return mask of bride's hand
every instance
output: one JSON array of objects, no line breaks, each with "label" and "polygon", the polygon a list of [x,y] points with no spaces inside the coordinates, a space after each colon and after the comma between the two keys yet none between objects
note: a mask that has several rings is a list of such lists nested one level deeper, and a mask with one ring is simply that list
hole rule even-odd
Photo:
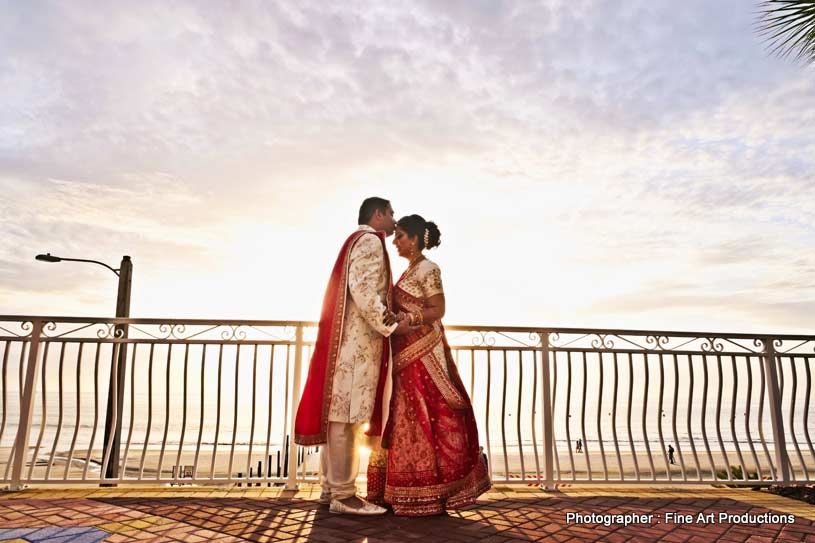
[{"label": "bride's hand", "polygon": [[415,327],[410,326],[408,319],[403,319],[399,321],[397,326],[392,333],[392,335],[403,335],[408,333],[414,329]]}]

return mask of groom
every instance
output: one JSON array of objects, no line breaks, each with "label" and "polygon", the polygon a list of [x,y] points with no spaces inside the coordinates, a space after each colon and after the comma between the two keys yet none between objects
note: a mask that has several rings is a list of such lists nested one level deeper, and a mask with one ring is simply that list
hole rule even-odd
[{"label": "groom", "polygon": [[330,512],[366,515],[382,514],[387,510],[357,497],[355,482],[359,469],[359,458],[356,442],[359,431],[368,422],[368,436],[382,435],[382,399],[390,356],[389,337],[393,332],[402,333],[408,327],[407,320],[386,325],[391,285],[391,273],[384,241],[395,229],[394,213],[389,200],[373,197],[363,201],[359,212],[358,229],[347,238],[339,253],[325,293],[316,341],[305,386],[296,417],[295,428],[295,442],[301,445],[321,445],[321,503],[330,502]]}]

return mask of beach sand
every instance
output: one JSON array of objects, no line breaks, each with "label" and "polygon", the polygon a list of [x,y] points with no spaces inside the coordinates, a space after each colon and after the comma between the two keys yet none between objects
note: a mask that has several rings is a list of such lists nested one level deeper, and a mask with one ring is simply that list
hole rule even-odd
[{"label": "beach sand", "polygon": [[[554,478],[560,481],[582,480],[613,481],[623,479],[627,481],[648,480],[682,480],[684,463],[684,477],[690,480],[700,480],[711,481],[718,476],[718,480],[727,480],[727,466],[742,466],[736,451],[711,451],[710,456],[703,450],[697,450],[698,464],[691,451],[683,449],[675,455],[676,464],[670,465],[660,451],[652,451],[653,469],[645,451],[620,450],[619,458],[613,448],[607,448],[604,455],[599,451],[575,453],[561,449],[553,466]],[[197,481],[222,479],[247,477],[248,450],[237,450],[230,456],[230,447],[219,448],[214,461],[212,451],[203,451],[198,455],[196,468],[195,451],[182,451],[179,459],[178,448],[167,447],[162,457],[161,449],[148,449],[143,456],[141,449],[129,451],[124,478],[172,481],[179,475],[195,473]],[[522,461],[521,455],[510,452],[505,457],[502,450],[493,450],[489,457],[493,478],[498,481],[531,480],[544,475],[544,461],[542,451],[538,451],[537,463],[534,453],[527,448]],[[55,480],[76,479],[99,480],[102,450],[91,450],[91,464],[85,464],[87,450],[74,452],[66,478],[66,468],[69,451],[57,451],[48,477]],[[282,465],[279,478],[277,467],[277,449],[270,449],[271,461],[270,477],[257,478],[258,461],[263,461],[264,476],[268,468],[264,460],[265,446],[253,449],[250,465],[254,480],[279,482],[284,480]],[[749,448],[742,451],[743,464],[748,474],[760,471],[761,479],[770,477],[770,464],[763,448],[756,451],[760,470],[757,469]],[[316,478],[319,467],[319,453],[311,447],[297,470],[299,477]],[[28,464],[23,472],[25,479],[30,468],[32,481],[44,479],[48,468],[48,457],[41,454],[32,470]],[[793,469],[800,481],[805,479],[805,472],[795,451],[788,451]],[[808,451],[801,452],[810,477],[815,478],[815,456]],[[0,451],[0,474],[6,474],[10,449],[3,447]],[[360,452],[360,474],[364,476],[370,451],[364,448]],[[740,468],[730,475],[734,479],[741,479]],[[184,471],[173,470],[176,465],[186,466]],[[774,465],[774,450],[768,451]],[[281,465],[285,456],[281,454]]]}]

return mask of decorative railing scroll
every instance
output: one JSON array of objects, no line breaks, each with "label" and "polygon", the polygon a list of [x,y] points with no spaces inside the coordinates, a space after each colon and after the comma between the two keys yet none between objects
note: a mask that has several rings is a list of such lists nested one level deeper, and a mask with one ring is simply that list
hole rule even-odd
[{"label": "decorative railing scroll", "polygon": [[[664,331],[453,325],[444,327],[458,373],[470,397],[494,481],[538,483],[551,486],[563,483],[671,483],[725,482],[742,485],[807,482],[815,480],[815,402],[811,401],[815,368],[815,336]],[[318,328],[314,322],[198,319],[122,319],[0,315],[0,478],[14,489],[26,484],[122,483],[285,484],[316,480],[319,454],[291,443],[291,426]],[[120,449],[113,447],[105,431],[107,423],[122,425]],[[125,359],[122,390],[109,385],[121,377],[114,360]],[[111,422],[105,407],[121,399],[122,407]],[[115,479],[104,475],[112,464],[119,470]]]}]

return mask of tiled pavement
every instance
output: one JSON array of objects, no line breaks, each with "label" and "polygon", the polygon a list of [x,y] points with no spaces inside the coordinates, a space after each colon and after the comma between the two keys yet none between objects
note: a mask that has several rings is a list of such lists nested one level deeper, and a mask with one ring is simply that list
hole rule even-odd
[{"label": "tiled pavement", "polygon": [[[24,542],[81,543],[140,541],[197,542],[214,541],[296,542],[307,541],[327,543],[351,541],[386,542],[417,541],[422,543],[478,541],[487,542],[530,541],[655,541],[699,543],[712,541],[733,542],[805,541],[815,543],[815,507],[767,493],[748,490],[705,487],[658,489],[627,487],[563,488],[554,493],[528,487],[495,487],[473,507],[441,517],[401,518],[389,514],[382,517],[358,517],[329,514],[326,506],[317,503],[318,487],[306,486],[296,493],[276,488],[236,488],[228,490],[207,487],[70,489],[36,488],[17,493],[0,493],[0,541]],[[794,524],[742,524],[710,522],[666,523],[666,512],[701,513],[759,514],[769,512],[795,514]],[[608,514],[631,513],[656,515],[652,522],[625,525],[567,523],[567,512]]]}]

